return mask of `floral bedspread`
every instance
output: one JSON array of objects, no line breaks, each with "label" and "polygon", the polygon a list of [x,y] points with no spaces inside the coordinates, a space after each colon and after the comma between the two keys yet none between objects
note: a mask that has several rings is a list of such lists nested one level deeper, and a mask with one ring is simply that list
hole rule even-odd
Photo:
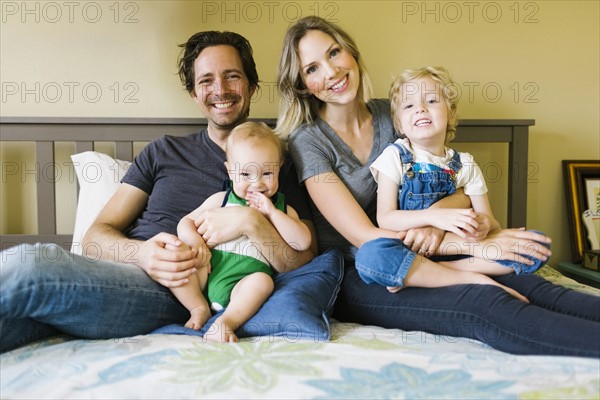
[{"label": "floral bedspread", "polygon": [[[207,343],[196,337],[167,335],[147,335],[121,339],[96,341],[56,338],[36,343],[2,355],[0,359],[0,395],[2,399],[25,398],[231,398],[388,399],[450,398],[461,399],[540,399],[559,398],[600,399],[600,360],[570,357],[516,356],[500,352],[474,340],[334,322],[332,326],[332,340],[328,342],[295,341],[272,337],[248,338],[235,345]],[[542,273],[549,279],[597,293],[595,289],[579,285],[546,267]]]}]

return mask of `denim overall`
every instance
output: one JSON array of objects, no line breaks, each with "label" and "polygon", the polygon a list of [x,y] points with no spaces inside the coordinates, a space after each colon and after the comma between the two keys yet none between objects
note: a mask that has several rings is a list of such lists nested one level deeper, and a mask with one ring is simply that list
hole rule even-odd
[{"label": "denim overall", "polygon": [[[412,153],[403,146],[395,143],[392,145],[397,148],[403,165],[410,165],[403,176],[398,198],[398,205],[400,210],[421,210],[429,208],[433,203],[456,192],[456,176],[462,167],[459,153],[455,151],[453,156],[448,164],[448,168],[442,168],[436,165],[423,163],[415,163]],[[366,284],[376,283],[384,286],[395,287],[403,287],[403,281],[416,254],[410,250],[400,239],[380,238],[364,243],[356,253],[355,265],[359,275]],[[533,273],[543,266],[543,261],[525,256],[535,261],[534,266],[510,260],[495,260],[500,264],[514,269],[517,274],[526,273]],[[466,255],[432,257],[432,261],[452,261],[470,257]]]},{"label": "denim overall", "polygon": [[393,144],[399,151],[401,160],[403,165],[409,165],[409,167],[403,176],[402,183],[398,197],[398,209],[403,210],[421,210],[426,209],[439,200],[456,192],[456,175],[462,167],[459,153],[455,151],[451,160],[448,164],[448,170],[432,164],[415,163],[412,153],[403,146],[395,143]]}]

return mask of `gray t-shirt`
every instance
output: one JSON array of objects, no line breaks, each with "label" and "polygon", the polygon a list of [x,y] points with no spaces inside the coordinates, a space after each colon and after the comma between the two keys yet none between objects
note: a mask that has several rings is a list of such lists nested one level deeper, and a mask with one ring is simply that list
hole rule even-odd
[{"label": "gray t-shirt", "polygon": [[[374,133],[372,150],[367,163],[363,165],[354,155],[351,150],[326,122],[318,118],[314,123],[302,125],[291,134],[289,140],[289,148],[301,182],[317,175],[329,172],[334,172],[346,186],[374,224],[376,224],[376,197],[377,185],[370,172],[369,166],[381,153],[388,145],[397,139],[390,115],[390,104],[388,100],[380,99],[372,99],[367,105],[372,115]],[[319,249],[322,251],[330,247],[335,246],[342,250],[347,259],[353,259],[356,248],[352,245],[338,233],[311,202],[313,218],[317,231],[319,243]]]},{"label": "gray t-shirt", "polygon": [[[225,189],[229,179],[224,165],[225,153],[218,145],[211,140],[206,129],[185,137],[164,136],[149,143],[135,159],[122,181],[141,189],[149,195],[145,210],[124,233],[129,237],[141,240],[146,240],[161,232],[176,234],[180,219],[203,203],[211,195]],[[279,191],[285,194],[287,203],[293,207],[302,219],[311,219],[306,192],[298,183],[296,179],[297,172],[287,156],[286,161],[281,169],[279,180]]]}]

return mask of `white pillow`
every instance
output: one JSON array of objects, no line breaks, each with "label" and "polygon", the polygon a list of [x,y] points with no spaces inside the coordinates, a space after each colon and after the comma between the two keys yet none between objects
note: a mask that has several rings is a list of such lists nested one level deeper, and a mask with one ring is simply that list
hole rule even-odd
[{"label": "white pillow", "polygon": [[114,159],[106,154],[90,151],[81,153],[72,155],[71,158],[73,162],[80,188],[79,193],[73,238],[71,250],[73,253],[82,254],[82,238],[106,203],[117,189],[123,176],[132,163]]}]

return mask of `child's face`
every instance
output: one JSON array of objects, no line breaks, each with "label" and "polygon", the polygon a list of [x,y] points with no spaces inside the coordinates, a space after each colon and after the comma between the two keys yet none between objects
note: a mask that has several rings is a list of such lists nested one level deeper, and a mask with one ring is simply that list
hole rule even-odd
[{"label": "child's face", "polygon": [[430,78],[422,78],[414,81],[404,83],[401,88],[401,100],[399,105],[400,109],[396,114],[400,124],[401,131],[410,141],[412,145],[420,148],[437,150],[445,144],[446,131],[448,120],[448,109],[443,97],[442,92],[443,88],[441,84],[437,83]]},{"label": "child's face", "polygon": [[237,196],[246,199],[249,192],[262,192],[266,197],[271,197],[277,192],[278,186],[278,177],[280,169],[280,161],[279,152],[275,144],[267,141],[245,140],[234,144],[233,148],[228,150],[228,159],[226,166],[230,178],[233,183],[233,188]]}]

